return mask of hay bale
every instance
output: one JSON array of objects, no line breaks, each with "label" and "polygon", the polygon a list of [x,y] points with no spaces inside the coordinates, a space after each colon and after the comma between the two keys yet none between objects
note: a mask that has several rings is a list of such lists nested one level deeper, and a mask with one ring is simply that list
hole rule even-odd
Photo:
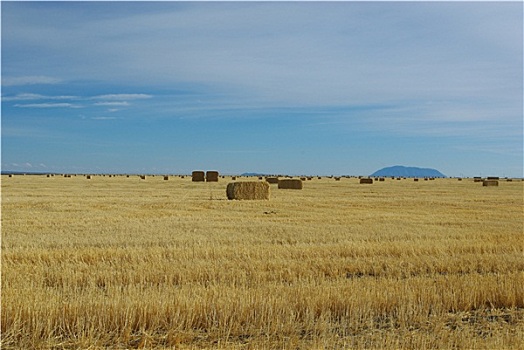
[{"label": "hay bale", "polygon": [[414,178],[414,182],[418,182],[420,180],[418,178]]},{"label": "hay bale", "polygon": [[360,184],[373,184],[373,179],[371,178],[360,178]]},{"label": "hay bale", "polygon": [[474,177],[474,182],[481,182],[484,180],[480,177]]},{"label": "hay bale", "polygon": [[202,171],[193,171],[192,174],[192,181],[195,182],[204,182],[205,180],[205,173]]},{"label": "hay bale", "polygon": [[86,179],[90,180],[91,179],[91,175],[87,175],[86,178]]},{"label": "hay bale", "polygon": [[385,178],[379,178],[379,181],[385,181]]},{"label": "hay bale", "polygon": [[483,182],[483,186],[498,186],[499,184],[498,180],[484,180]]},{"label": "hay bale", "polygon": [[489,176],[488,175],[487,180],[499,180],[499,177],[493,176]]},{"label": "hay bale", "polygon": [[268,183],[273,184],[278,184],[279,181],[278,177],[266,177],[266,179],[265,179]]},{"label": "hay bale", "polygon": [[145,180],[146,179],[146,175],[140,175],[140,179]]},{"label": "hay bale", "polygon": [[217,171],[207,171],[206,174],[206,182],[218,182],[219,178],[219,172]]},{"label": "hay bale", "polygon": [[303,185],[302,180],[298,179],[279,179],[278,184],[278,188],[281,189],[302,189],[303,187]]},{"label": "hay bale", "polygon": [[335,177],[335,179],[334,177],[335,181],[340,181],[341,179],[341,177]]},{"label": "hay bale", "polygon": [[169,176],[164,176],[164,180],[169,180]]},{"label": "hay bale", "polygon": [[241,181],[239,182],[232,182],[227,185],[226,192],[227,198],[230,200],[269,200],[270,196],[270,186],[268,182],[252,181]]}]

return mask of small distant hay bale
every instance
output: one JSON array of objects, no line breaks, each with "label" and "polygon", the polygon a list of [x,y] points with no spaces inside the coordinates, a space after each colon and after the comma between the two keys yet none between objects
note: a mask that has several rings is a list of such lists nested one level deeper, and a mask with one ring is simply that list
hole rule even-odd
[{"label": "small distant hay bale", "polygon": [[306,181],[306,178],[304,177],[300,177],[301,182],[302,181]]},{"label": "small distant hay bale", "polygon": [[268,183],[273,184],[278,184],[279,181],[278,177],[266,177],[266,179],[265,179]]},{"label": "small distant hay bale", "polygon": [[508,178],[507,181],[508,182],[512,182],[513,180]]},{"label": "small distant hay bale", "polygon": [[360,184],[373,184],[373,179],[371,178],[360,178]]},{"label": "small distant hay bale", "polygon": [[236,180],[236,176],[232,176],[232,180]]},{"label": "small distant hay bale", "polygon": [[499,177],[493,176],[489,176],[488,175],[487,180],[499,180]]},{"label": "small distant hay bale", "polygon": [[483,182],[483,186],[498,186],[499,184],[498,180],[484,180]]},{"label": "small distant hay bale", "polygon": [[474,177],[474,182],[481,182],[484,180],[480,177]]},{"label": "small distant hay bale", "polygon": [[458,178],[458,181],[462,181],[462,178]]},{"label": "small distant hay bale", "polygon": [[302,180],[298,179],[279,179],[278,184],[278,188],[281,189],[303,189],[303,184]]},{"label": "small distant hay bale", "polygon": [[230,200],[270,200],[270,186],[268,182],[264,181],[263,182],[257,181],[240,181],[238,182],[232,182],[227,185],[226,192],[227,198]]},{"label": "small distant hay bale", "polygon": [[217,171],[207,171],[206,174],[206,182],[218,182],[219,180],[219,172]]},{"label": "small distant hay bale", "polygon": [[86,178],[86,179],[90,180],[91,179],[91,175],[87,175]]},{"label": "small distant hay bale", "polygon": [[420,180],[418,178],[414,178],[414,182],[418,182]]},{"label": "small distant hay bale", "polygon": [[335,181],[340,181],[341,179],[341,177],[335,177],[335,179],[334,177]]},{"label": "small distant hay bale", "polygon": [[385,178],[379,178],[379,181],[385,181]]},{"label": "small distant hay bale", "polygon": [[320,176],[317,177],[319,181],[320,180],[323,178]]},{"label": "small distant hay bale", "polygon": [[169,180],[169,176],[164,176],[164,180]]},{"label": "small distant hay bale", "polygon": [[192,174],[192,181],[195,182],[204,182],[205,180],[205,172],[203,171],[193,171]]},{"label": "small distant hay bale", "polygon": [[146,175],[140,175],[140,179],[145,180],[146,179]]}]

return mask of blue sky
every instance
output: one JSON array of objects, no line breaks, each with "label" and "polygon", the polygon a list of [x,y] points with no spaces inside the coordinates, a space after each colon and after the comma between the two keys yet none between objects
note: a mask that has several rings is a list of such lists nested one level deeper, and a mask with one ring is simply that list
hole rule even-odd
[{"label": "blue sky", "polygon": [[448,176],[523,176],[523,2],[78,2],[5,2],[1,2],[2,20],[2,170],[91,173],[187,173],[193,170],[215,170],[230,174],[248,172],[325,175],[334,174],[367,175],[384,166],[401,165],[436,168]]}]

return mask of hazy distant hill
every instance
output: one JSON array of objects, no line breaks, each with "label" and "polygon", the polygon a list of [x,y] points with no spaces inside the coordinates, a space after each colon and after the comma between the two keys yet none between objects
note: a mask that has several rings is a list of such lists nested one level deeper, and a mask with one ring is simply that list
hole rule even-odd
[{"label": "hazy distant hill", "polygon": [[243,173],[239,176],[268,176],[268,174],[260,173],[249,172],[245,173]]},{"label": "hazy distant hill", "polygon": [[429,168],[408,167],[402,166],[393,166],[391,167],[386,167],[375,172],[370,176],[383,177],[392,177],[390,176],[399,177],[418,177],[422,178],[427,177],[438,177],[442,178],[447,176],[435,169]]}]

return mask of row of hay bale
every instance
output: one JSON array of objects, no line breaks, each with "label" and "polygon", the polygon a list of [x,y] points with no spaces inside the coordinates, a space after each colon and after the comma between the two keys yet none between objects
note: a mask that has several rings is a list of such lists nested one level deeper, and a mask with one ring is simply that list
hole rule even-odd
[{"label": "row of hay bale", "polygon": [[205,171],[207,172],[201,171],[193,171],[192,174],[192,181],[195,182],[218,182],[219,178],[219,172],[217,171]]}]

